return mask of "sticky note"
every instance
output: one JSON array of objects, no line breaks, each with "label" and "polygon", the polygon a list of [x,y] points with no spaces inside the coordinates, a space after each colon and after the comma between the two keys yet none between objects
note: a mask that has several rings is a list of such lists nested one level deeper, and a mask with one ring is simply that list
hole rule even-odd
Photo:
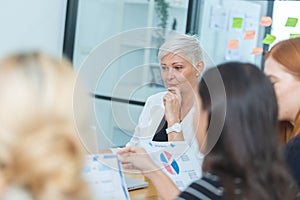
[{"label": "sticky note", "polygon": [[298,20],[298,18],[296,18],[288,17],[288,18],[285,25],[287,27],[296,27]]},{"label": "sticky note", "polygon": [[272,22],[272,18],[268,16],[263,16],[260,21],[260,25],[263,26],[267,27],[270,26],[271,26]]},{"label": "sticky note", "polygon": [[244,36],[244,40],[250,40],[254,39],[255,35],[256,35],[256,31],[251,31],[253,30],[249,31],[246,31],[245,35]]},{"label": "sticky note", "polygon": [[291,33],[290,36],[290,38],[293,38],[300,37],[300,34],[296,33],[298,34],[294,33]]},{"label": "sticky note", "polygon": [[232,23],[232,28],[242,28],[243,18],[234,17]]},{"label": "sticky note", "polygon": [[227,49],[237,49],[239,44],[239,40],[235,39],[230,39],[232,40],[229,40],[227,45]]},{"label": "sticky note", "polygon": [[269,45],[273,43],[276,39],[276,36],[274,36],[270,34],[266,34],[266,35],[263,41],[263,44],[268,44]]},{"label": "sticky note", "polygon": [[251,55],[252,54],[256,54],[254,55],[261,54],[262,54],[263,50],[263,48],[256,48],[252,49]]}]

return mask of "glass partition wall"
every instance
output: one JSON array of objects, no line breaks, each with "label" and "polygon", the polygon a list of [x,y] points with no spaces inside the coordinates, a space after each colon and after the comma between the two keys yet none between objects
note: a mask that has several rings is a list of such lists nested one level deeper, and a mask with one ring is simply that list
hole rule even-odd
[{"label": "glass partition wall", "polygon": [[[272,15],[272,2],[268,1],[232,0],[72,0],[73,6],[68,12],[72,10],[77,14],[73,18],[74,30],[66,33],[73,35],[74,41],[68,41],[73,48],[68,53],[72,59],[75,68],[79,75],[83,79],[94,98],[94,123],[98,136],[99,149],[125,145],[131,137],[146,99],[152,94],[166,90],[160,76],[160,68],[157,56],[159,46],[173,32],[197,34],[204,48],[205,54],[205,60],[207,67],[224,61],[235,60],[241,60],[255,63],[260,66],[263,54],[251,54],[251,50],[256,47],[267,48],[261,41],[266,33],[270,32],[270,28],[259,26],[259,21],[262,16]],[[243,40],[248,30],[256,32],[251,40]],[[239,42],[238,48],[228,48],[229,42],[234,39]]]},{"label": "glass partition wall", "polygon": [[115,146],[123,146],[128,142],[132,135],[145,101],[151,95],[158,92],[166,90],[160,76],[160,66],[157,58],[158,48],[163,42],[169,31],[164,31],[167,29],[185,34],[187,19],[189,0],[183,0],[161,1],[150,0],[80,0],[78,4],[76,29],[75,36],[73,58],[73,63],[76,70],[83,78],[90,89],[91,93],[95,95],[95,101],[94,108],[98,135],[100,148],[105,148]]},{"label": "glass partition wall", "polygon": [[261,67],[263,52],[257,53],[252,50],[259,49],[266,51],[268,46],[262,43],[266,33],[270,33],[270,28],[267,26],[261,26],[260,22],[263,16],[272,16],[273,1],[257,1],[253,0],[249,1],[241,0],[203,0],[201,8],[201,14],[199,24],[199,33],[201,42],[208,55],[212,57],[215,63],[220,63],[225,61],[236,60],[254,63]]}]

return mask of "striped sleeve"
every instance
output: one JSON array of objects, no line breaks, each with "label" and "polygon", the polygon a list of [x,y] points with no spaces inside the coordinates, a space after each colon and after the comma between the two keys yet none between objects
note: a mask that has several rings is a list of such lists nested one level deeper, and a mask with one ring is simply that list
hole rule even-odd
[{"label": "striped sleeve", "polygon": [[217,177],[208,173],[204,173],[202,178],[195,182],[194,182],[184,191],[175,199],[180,200],[186,199],[190,200],[218,200],[222,199],[223,192],[223,188],[220,184]]}]

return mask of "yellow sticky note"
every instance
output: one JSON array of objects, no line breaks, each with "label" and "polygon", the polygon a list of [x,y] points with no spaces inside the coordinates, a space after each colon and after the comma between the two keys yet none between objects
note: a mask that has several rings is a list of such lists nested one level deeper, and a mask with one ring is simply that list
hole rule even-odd
[{"label": "yellow sticky note", "polygon": [[270,34],[266,34],[266,35],[263,41],[263,44],[268,44],[269,45],[273,43],[276,39],[276,36],[274,36]]},{"label": "yellow sticky note", "polygon": [[298,18],[296,18],[288,17],[288,18],[285,25],[287,27],[296,27],[298,20]]},{"label": "yellow sticky note", "polygon": [[250,30],[248,32],[247,30],[244,36],[244,40],[250,40],[254,39],[255,35],[256,35],[256,31]]},{"label": "yellow sticky note", "polygon": [[235,39],[230,39],[232,40],[229,40],[227,45],[227,49],[237,49],[239,44],[239,40]]},{"label": "yellow sticky note", "polygon": [[243,20],[243,18],[238,17],[234,17],[232,23],[232,28],[242,28]]},{"label": "yellow sticky note", "polygon": [[271,26],[272,22],[272,18],[268,16],[263,16],[260,21],[260,25],[263,26],[267,27],[270,26]]},{"label": "yellow sticky note", "polygon": [[256,48],[252,49],[251,55],[252,54],[256,54],[254,55],[261,54],[262,54],[263,50],[263,48]]},{"label": "yellow sticky note", "polygon": [[293,38],[300,37],[300,33],[291,33],[290,36],[290,38]]}]

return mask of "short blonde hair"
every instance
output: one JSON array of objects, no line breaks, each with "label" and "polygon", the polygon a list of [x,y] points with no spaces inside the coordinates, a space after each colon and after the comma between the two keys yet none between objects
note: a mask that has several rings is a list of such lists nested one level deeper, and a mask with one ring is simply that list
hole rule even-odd
[{"label": "short blonde hair", "polygon": [[162,45],[159,50],[158,56],[160,60],[165,56],[170,53],[177,54],[182,56],[187,60],[196,68],[196,66],[199,62],[203,61],[203,51],[199,41],[196,35],[178,34],[172,36],[163,44]]},{"label": "short blonde hair", "polygon": [[[73,95],[74,87],[76,80],[76,76],[69,62],[64,59],[61,62],[42,53],[29,53],[11,56],[5,59],[0,65],[0,162],[1,166],[0,173],[4,181],[8,186],[13,185],[24,188],[30,192],[35,199],[40,200],[61,199],[59,200],[80,199],[85,199],[89,196],[87,186],[81,176],[81,172],[84,160],[84,153],[76,132],[76,125],[74,120]],[[83,123],[78,126],[85,126]]]}]

